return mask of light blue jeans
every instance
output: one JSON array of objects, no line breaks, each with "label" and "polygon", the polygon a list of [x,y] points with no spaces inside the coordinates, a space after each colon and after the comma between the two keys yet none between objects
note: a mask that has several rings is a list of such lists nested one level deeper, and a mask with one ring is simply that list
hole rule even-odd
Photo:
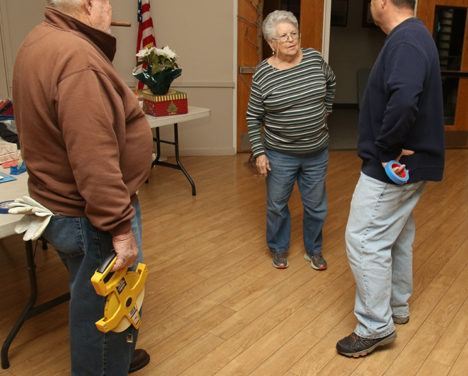
[{"label": "light blue jeans", "polygon": [[304,209],[303,216],[303,239],[306,252],[311,255],[320,253],[322,249],[322,230],[327,212],[327,202],[325,181],[328,162],[328,149],[306,157],[290,155],[266,149],[266,154],[271,168],[266,179],[267,195],[267,228],[266,232],[267,244],[272,253],[284,253],[288,251],[290,243],[291,219],[288,202],[293,190],[295,182],[297,181]]},{"label": "light blue jeans", "polygon": [[[137,339],[138,331],[131,326],[126,330],[120,333],[111,332],[103,333],[96,328],[95,323],[104,316],[104,309],[106,298],[97,294],[92,285],[90,279],[99,265],[109,256],[113,247],[110,233],[100,231],[94,227],[86,217],[67,217],[59,215],[54,215],[45,231],[43,236],[56,250],[69,272],[70,296],[69,322],[71,361],[71,376],[123,376],[128,374],[129,367]],[[135,266],[142,261],[141,240],[141,215],[138,201],[134,206],[135,214],[132,220],[132,229],[139,251],[139,255]]]},{"label": "light blue jeans", "polygon": [[356,282],[356,295],[354,312],[358,320],[355,333],[361,337],[373,339],[383,337],[392,333],[395,329],[392,319],[392,314],[398,316],[409,316],[408,300],[412,293],[413,284],[412,269],[412,245],[414,240],[415,230],[413,211],[425,187],[425,182],[421,182],[399,186],[382,182],[361,173],[353,195],[346,231],[346,243],[348,259]]}]

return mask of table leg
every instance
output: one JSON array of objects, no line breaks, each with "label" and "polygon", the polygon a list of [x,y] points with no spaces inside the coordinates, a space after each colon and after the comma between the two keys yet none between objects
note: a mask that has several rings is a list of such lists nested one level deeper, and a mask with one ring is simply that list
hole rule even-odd
[{"label": "table leg", "polygon": [[[176,122],[174,125],[174,142],[163,140],[160,137],[159,128],[156,128],[156,137],[153,139],[156,144],[156,159],[153,161],[152,166],[159,165],[176,169],[181,170],[184,174],[191,185],[192,189],[192,195],[195,196],[196,194],[196,189],[195,184],[193,180],[188,173],[182,164],[179,157],[179,148],[178,129],[178,125]],[[163,161],[159,161],[160,155],[160,143],[164,143],[173,145],[175,149],[175,157],[177,164],[172,163]]]},{"label": "table leg", "polygon": [[153,166],[157,164],[161,155],[161,147],[160,145],[161,141],[159,128],[156,128],[155,132],[156,134],[156,138],[155,136],[154,140],[156,144],[156,157],[154,161],[153,162]]},{"label": "table leg", "polygon": [[24,322],[26,320],[51,308],[63,302],[67,301],[70,297],[69,293],[64,294],[56,298],[34,307],[34,305],[37,299],[37,282],[35,268],[33,248],[31,241],[25,242],[25,247],[27,262],[30,286],[30,297],[25,307],[11,330],[3,344],[1,352],[1,360],[2,368],[5,369],[9,368],[8,351],[11,344]]},{"label": "table leg", "polygon": [[192,187],[192,195],[195,196],[196,194],[196,188],[194,182],[188,173],[183,166],[180,160],[179,155],[179,149],[178,130],[178,123],[174,124],[174,130],[175,150],[175,155],[177,164],[188,180]]}]

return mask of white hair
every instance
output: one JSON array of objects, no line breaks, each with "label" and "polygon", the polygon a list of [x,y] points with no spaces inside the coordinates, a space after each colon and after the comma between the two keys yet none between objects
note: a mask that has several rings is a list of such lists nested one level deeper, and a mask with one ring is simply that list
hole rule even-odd
[{"label": "white hair", "polygon": [[47,5],[64,11],[74,11],[78,10],[81,5],[83,4],[83,0],[46,0]]},{"label": "white hair", "polygon": [[279,23],[283,22],[287,22],[291,24],[299,31],[299,27],[297,19],[292,12],[288,11],[280,10],[275,10],[267,15],[263,22],[262,29],[263,35],[266,41],[270,41],[274,39],[276,35],[276,27]]}]

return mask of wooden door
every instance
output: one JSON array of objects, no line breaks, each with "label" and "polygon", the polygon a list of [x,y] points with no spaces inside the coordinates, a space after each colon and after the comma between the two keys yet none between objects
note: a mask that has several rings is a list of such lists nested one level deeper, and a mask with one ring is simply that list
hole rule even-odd
[{"label": "wooden door", "polygon": [[[257,32],[257,25],[261,25],[262,16],[260,8],[269,0],[238,0],[238,57],[237,61],[238,65],[237,70],[237,152],[246,152],[250,151],[250,145],[248,139],[246,119],[245,117],[250,91],[251,80],[256,66],[262,59],[259,55],[262,43],[261,34]],[[324,4],[324,0],[300,0],[300,21],[301,43],[302,47],[312,47],[320,51],[322,50],[322,36]]]},{"label": "wooden door", "polygon": [[247,125],[245,115],[246,114],[252,76],[259,61],[257,55],[260,41],[258,40],[257,27],[257,19],[259,16],[258,12],[262,11],[260,8],[259,0],[238,0],[238,46],[237,69],[237,152],[246,152],[250,149],[247,132]]},{"label": "wooden door", "polygon": [[419,0],[417,14],[423,21],[433,35],[439,50],[444,94],[444,107],[446,138],[446,147],[468,148],[468,95],[468,0]]}]

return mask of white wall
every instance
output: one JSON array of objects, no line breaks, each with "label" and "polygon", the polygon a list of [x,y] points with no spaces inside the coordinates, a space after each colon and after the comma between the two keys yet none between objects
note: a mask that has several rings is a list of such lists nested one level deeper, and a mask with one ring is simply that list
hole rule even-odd
[{"label": "white wall", "polygon": [[[179,64],[182,69],[182,76],[174,81],[173,87],[188,93],[189,105],[211,108],[212,115],[209,119],[197,120],[180,126],[181,155],[226,155],[235,153],[235,80],[236,26],[237,0],[172,0],[168,1],[152,0],[151,7],[157,45],[161,47],[168,45],[179,55]],[[6,74],[0,82],[0,98],[11,96],[11,82],[14,59],[21,42],[30,30],[43,19],[44,0],[0,0],[0,30],[1,36],[0,53],[3,46],[4,59],[0,59],[0,75],[4,70]],[[137,24],[137,0],[110,0],[113,7],[113,19],[131,21],[132,28],[120,28],[114,27],[112,31],[118,42],[114,65],[124,80],[132,87],[135,82],[130,73],[135,63]],[[162,130],[162,136],[170,138],[172,134],[168,127]]]},{"label": "white wall", "polygon": [[362,14],[363,0],[349,0],[348,11],[348,21],[346,27],[331,26],[330,39],[329,62],[337,78],[337,87],[335,103],[354,104],[358,103],[357,92],[357,71],[361,68],[371,68],[384,42],[385,35],[378,27],[362,27]]},{"label": "white wall", "polygon": [[157,45],[162,47],[168,44],[180,57],[178,61],[183,71],[181,77],[174,81],[173,87],[188,93],[189,104],[209,108],[212,112],[211,121],[202,120],[189,123],[182,129],[181,146],[185,154],[198,155],[218,155],[235,153],[235,74],[236,34],[235,30],[237,9],[237,0],[173,0],[169,1],[152,1],[152,7]]},{"label": "white wall", "polygon": [[43,19],[43,6],[45,2],[41,1],[15,0],[0,0],[0,34],[3,50],[3,59],[0,58],[1,70],[0,74],[5,72],[4,78],[6,82],[6,87],[1,87],[0,97],[4,98],[11,96],[11,84],[14,59],[16,52],[22,41],[32,27]]},{"label": "white wall", "polygon": [[[0,58],[0,99],[8,98],[8,90],[7,75],[6,66],[4,62],[3,58]],[[4,57],[4,51],[3,42],[0,37],[0,57]]]}]

